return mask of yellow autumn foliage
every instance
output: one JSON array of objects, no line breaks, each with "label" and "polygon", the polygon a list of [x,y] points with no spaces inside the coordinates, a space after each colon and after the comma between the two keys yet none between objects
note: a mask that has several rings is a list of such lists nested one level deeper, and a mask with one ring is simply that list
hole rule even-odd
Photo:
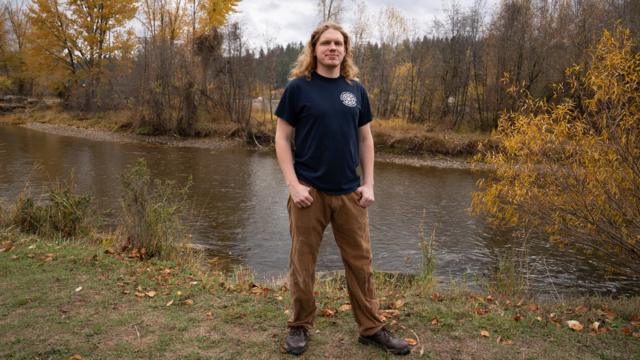
[{"label": "yellow autumn foliage", "polygon": [[519,110],[501,115],[498,130],[504,145],[500,150],[486,154],[484,160],[495,166],[496,172],[492,179],[480,182],[481,191],[473,195],[473,208],[477,213],[485,212],[493,222],[512,225],[524,225],[544,230],[551,240],[611,260],[609,265],[620,271],[639,271],[640,265],[640,53],[634,51],[634,44],[629,30],[618,27],[612,32],[605,31],[596,47],[592,51],[592,60],[587,70],[576,66],[566,69],[566,82],[555,86],[555,95],[551,100],[535,99],[523,90],[516,94],[520,102]]}]

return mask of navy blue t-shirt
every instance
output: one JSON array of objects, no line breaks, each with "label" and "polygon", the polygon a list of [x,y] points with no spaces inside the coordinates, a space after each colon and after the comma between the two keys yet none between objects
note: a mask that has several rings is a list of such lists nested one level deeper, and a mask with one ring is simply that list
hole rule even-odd
[{"label": "navy blue t-shirt", "polygon": [[311,80],[301,77],[291,80],[286,87],[275,113],[280,118],[286,121],[295,128],[294,149],[294,169],[299,180],[308,183],[320,191],[335,195],[345,194],[355,191],[360,185],[360,179],[356,170],[359,164],[358,128],[370,122],[372,117],[367,94],[363,86],[357,81],[353,80],[349,82],[342,76],[335,78],[326,78],[312,71]]}]

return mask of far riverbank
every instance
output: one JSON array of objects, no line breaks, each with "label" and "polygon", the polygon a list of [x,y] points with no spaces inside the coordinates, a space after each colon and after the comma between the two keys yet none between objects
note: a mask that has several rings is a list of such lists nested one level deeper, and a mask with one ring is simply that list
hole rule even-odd
[{"label": "far riverbank", "polygon": [[[16,125],[57,135],[79,137],[93,140],[123,143],[137,143],[175,147],[187,147],[220,150],[242,147],[247,147],[260,151],[273,151],[273,136],[267,132],[262,134],[260,142],[247,142],[240,138],[228,124],[221,125],[208,136],[187,138],[168,135],[147,135],[136,133],[127,121],[126,114],[119,112],[102,113],[89,117],[87,115],[55,110],[35,110],[27,112],[18,112],[0,115],[0,125]],[[376,161],[419,167],[430,167],[456,169],[489,169],[485,164],[474,162],[474,157],[478,152],[477,148],[479,143],[496,143],[488,134],[459,134],[451,132],[426,132],[419,126],[387,120],[374,121],[373,130],[376,146]]]}]

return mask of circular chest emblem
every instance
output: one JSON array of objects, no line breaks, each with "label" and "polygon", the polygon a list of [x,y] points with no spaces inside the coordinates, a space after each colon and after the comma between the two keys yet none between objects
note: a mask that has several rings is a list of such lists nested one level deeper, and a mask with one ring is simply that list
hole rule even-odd
[{"label": "circular chest emblem", "polygon": [[340,94],[340,98],[343,104],[350,107],[355,107],[357,103],[357,99],[356,99],[355,95],[350,92],[345,91]]}]

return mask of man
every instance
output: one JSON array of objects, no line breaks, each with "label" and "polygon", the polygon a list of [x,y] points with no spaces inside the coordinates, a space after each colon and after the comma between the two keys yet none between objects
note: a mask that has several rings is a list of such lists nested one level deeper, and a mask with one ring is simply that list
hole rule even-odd
[{"label": "man", "polygon": [[[276,111],[278,118],[276,133],[276,155],[289,190],[288,209],[292,242],[289,261],[289,277],[293,308],[293,318],[288,322],[289,333],[285,340],[285,348],[289,354],[301,355],[307,348],[309,329],[312,325],[316,310],[313,292],[317,257],[324,230],[330,222],[344,263],[350,301],[359,330],[361,343],[377,345],[395,354],[408,354],[410,349],[406,341],[393,337],[379,317],[378,303],[375,299],[367,209],[374,201],[373,179],[374,149],[370,126],[372,118],[366,90],[355,79],[358,69],[353,65],[349,37],[339,25],[329,22],[320,25],[314,32],[299,58]],[[364,180],[361,186],[356,169],[360,163]]]}]

